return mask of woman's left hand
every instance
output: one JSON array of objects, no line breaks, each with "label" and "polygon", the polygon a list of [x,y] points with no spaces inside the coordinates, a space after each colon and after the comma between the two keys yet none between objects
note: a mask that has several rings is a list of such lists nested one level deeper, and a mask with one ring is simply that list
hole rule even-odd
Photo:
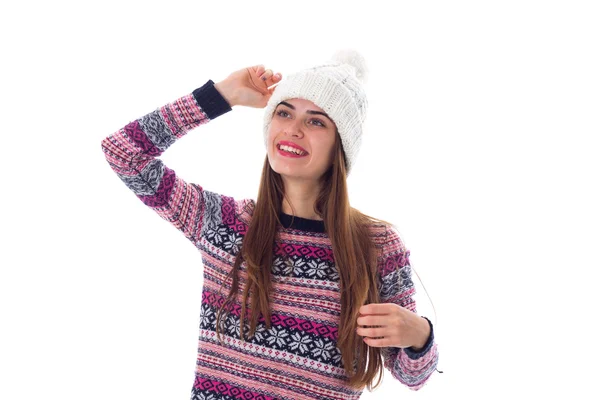
[{"label": "woman's left hand", "polygon": [[[365,336],[364,341],[367,345],[374,347],[396,347],[401,348],[412,347],[416,349],[421,349],[425,344],[429,336],[430,326],[426,319],[409,310],[394,303],[371,303],[373,304],[363,305],[360,309],[360,315],[357,321],[358,326],[356,331],[358,335]],[[371,326],[367,328],[361,326]]]}]

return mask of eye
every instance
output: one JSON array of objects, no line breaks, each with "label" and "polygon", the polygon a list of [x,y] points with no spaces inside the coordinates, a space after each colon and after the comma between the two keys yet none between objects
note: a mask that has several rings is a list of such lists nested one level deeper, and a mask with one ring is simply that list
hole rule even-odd
[{"label": "eye", "polygon": [[[276,115],[280,116],[284,118],[285,118],[290,115],[289,113],[283,110],[278,110],[276,113]],[[327,126],[319,119],[318,119],[315,118],[310,121],[315,121],[319,123],[317,124],[316,125],[316,126],[325,127]]]},{"label": "eye", "polygon": [[316,121],[320,123],[319,127],[320,126],[325,127],[325,125],[321,120],[317,119],[314,119],[310,121]]}]

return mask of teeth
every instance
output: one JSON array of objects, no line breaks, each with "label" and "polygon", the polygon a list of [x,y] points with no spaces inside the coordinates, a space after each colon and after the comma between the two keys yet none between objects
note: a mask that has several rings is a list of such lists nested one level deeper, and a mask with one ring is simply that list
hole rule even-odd
[{"label": "teeth", "polygon": [[299,155],[303,155],[306,153],[302,151],[285,145],[281,145],[278,147],[282,150],[294,153]]}]

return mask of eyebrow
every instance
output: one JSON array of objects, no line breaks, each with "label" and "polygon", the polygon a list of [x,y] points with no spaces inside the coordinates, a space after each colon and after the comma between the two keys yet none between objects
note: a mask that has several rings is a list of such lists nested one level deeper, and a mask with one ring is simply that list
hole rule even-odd
[{"label": "eyebrow", "polygon": [[[306,112],[309,114],[316,114],[325,116],[327,118],[335,125],[334,121],[325,113],[313,110],[307,110]],[[278,106],[282,104],[292,109],[293,110],[295,110],[295,107],[292,105],[284,101],[281,101],[278,105]]]}]

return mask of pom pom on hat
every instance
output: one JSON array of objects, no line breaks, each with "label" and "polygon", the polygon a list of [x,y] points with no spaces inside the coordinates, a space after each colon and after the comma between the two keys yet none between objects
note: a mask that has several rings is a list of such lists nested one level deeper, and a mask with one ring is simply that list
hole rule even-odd
[{"label": "pom pom on hat", "polygon": [[353,49],[342,49],[335,52],[330,61],[341,64],[347,64],[353,67],[356,72],[356,76],[359,81],[364,84],[367,82],[368,74],[368,70],[366,61],[364,57],[357,50]]}]

